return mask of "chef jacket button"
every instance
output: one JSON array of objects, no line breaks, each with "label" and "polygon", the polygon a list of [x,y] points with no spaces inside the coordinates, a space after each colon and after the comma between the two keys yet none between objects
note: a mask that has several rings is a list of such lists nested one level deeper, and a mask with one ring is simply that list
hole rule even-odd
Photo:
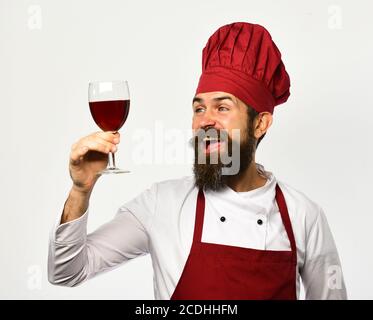
[{"label": "chef jacket button", "polygon": [[220,219],[223,223],[226,219],[223,215]]},{"label": "chef jacket button", "polygon": [[258,218],[257,222],[260,226],[261,225],[263,224],[263,220],[259,219]]}]

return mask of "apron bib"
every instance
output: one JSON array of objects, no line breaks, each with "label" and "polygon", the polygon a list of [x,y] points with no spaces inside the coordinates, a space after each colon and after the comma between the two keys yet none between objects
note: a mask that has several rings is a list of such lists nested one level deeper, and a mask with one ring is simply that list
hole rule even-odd
[{"label": "apron bib", "polygon": [[271,299],[296,300],[296,277],[297,257],[295,240],[285,200],[281,189],[276,184],[276,199],[284,226],[291,245],[291,251],[283,251],[261,250],[218,244],[201,242],[205,207],[205,200],[203,190],[199,190],[196,209],[196,216],[192,246],[181,276],[173,294],[170,300],[200,300],[204,299],[229,300],[252,300]]}]

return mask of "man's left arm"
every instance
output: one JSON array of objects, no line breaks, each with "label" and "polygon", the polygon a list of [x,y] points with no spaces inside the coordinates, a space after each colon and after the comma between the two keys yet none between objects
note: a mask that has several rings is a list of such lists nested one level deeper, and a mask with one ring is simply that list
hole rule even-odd
[{"label": "man's left arm", "polygon": [[325,215],[320,207],[319,212],[316,220],[306,235],[306,247],[304,264],[300,272],[305,291],[305,298],[308,300],[340,300],[347,299],[347,294],[342,272],[341,264],[335,243]]}]

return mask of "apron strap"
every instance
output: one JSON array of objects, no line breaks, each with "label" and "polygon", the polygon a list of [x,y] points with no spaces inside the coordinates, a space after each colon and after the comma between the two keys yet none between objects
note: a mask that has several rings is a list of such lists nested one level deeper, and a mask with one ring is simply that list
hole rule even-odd
[{"label": "apron strap", "polygon": [[203,189],[201,188],[198,193],[196,209],[196,217],[194,229],[193,244],[196,243],[201,243],[204,216],[205,206],[205,198],[203,193]]},{"label": "apron strap", "polygon": [[297,263],[297,252],[295,239],[290,219],[285,199],[283,193],[277,183],[276,185],[276,199],[279,209],[283,223],[289,239],[293,257],[293,262]]}]

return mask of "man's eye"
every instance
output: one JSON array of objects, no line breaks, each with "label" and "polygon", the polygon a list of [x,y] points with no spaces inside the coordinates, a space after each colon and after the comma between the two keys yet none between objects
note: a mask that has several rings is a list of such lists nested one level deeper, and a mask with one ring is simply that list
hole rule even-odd
[{"label": "man's eye", "polygon": [[203,108],[196,108],[195,111],[195,113],[199,113],[203,111]]},{"label": "man's eye", "polygon": [[229,108],[222,106],[220,106],[218,110],[221,111],[229,111]]}]

